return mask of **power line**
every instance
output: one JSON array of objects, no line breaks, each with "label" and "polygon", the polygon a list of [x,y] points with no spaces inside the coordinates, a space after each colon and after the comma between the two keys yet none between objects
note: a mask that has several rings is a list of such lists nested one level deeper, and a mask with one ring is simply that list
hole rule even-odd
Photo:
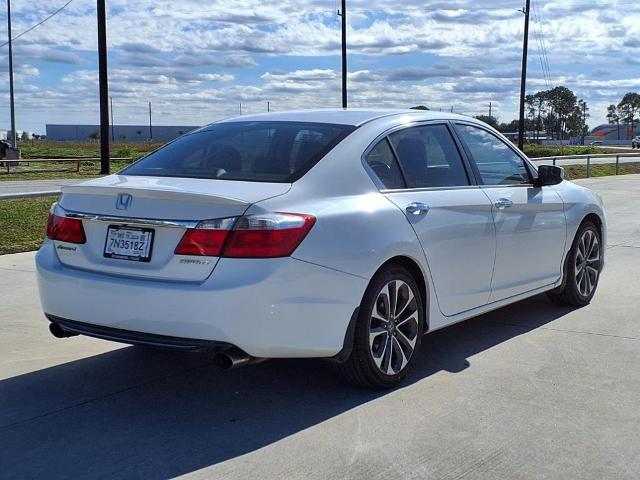
[{"label": "power line", "polygon": [[540,63],[543,76],[547,89],[551,89],[551,82],[550,75],[548,71],[544,56],[544,51],[541,36],[539,30],[539,25],[537,25],[537,20],[534,9],[534,33],[536,40],[537,46],[538,46],[537,50],[538,56]]},{"label": "power line", "polygon": [[[18,39],[46,22],[50,19],[58,14],[66,8],[70,4],[74,1],[72,0],[68,0],[64,5],[39,22],[12,38],[12,41],[16,41]],[[9,44],[8,40],[6,43],[0,44],[0,48],[1,48]]]},{"label": "power line", "polygon": [[537,15],[536,14],[536,10],[532,8],[532,12],[534,17],[534,22],[533,26],[534,34],[536,39],[538,56],[540,63],[541,69],[545,83],[548,89],[550,87],[544,60],[543,57],[543,52],[540,33],[540,27]]},{"label": "power line", "polygon": [[552,79],[549,66],[546,44],[542,27],[542,23],[537,12],[538,9],[536,5],[536,8],[531,8],[534,16],[534,30],[539,48],[538,53],[541,64],[543,75],[548,89],[551,89],[552,83]]},{"label": "power line", "polygon": [[542,56],[542,49],[539,38],[535,23],[534,24],[534,30],[533,28],[535,38],[536,40],[537,47],[537,51],[540,63],[541,69],[547,88],[549,87],[545,69],[544,62]]},{"label": "power line", "polygon": [[544,32],[542,28],[542,23],[539,19],[539,27],[540,31],[543,54],[543,57],[547,73],[550,83],[552,83],[552,79],[550,71],[549,63],[548,58],[548,52],[544,35]]}]

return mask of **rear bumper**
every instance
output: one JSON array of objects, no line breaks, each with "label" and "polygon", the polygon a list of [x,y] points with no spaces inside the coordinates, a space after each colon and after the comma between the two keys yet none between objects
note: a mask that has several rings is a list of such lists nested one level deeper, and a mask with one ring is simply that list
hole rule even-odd
[{"label": "rear bumper", "polygon": [[91,272],[67,267],[60,263],[51,242],[46,241],[36,256],[38,285],[43,310],[50,316],[84,325],[86,335],[90,328],[94,336],[130,343],[135,334],[151,336],[159,344],[168,338],[189,343],[209,342],[234,345],[253,356],[265,358],[304,357],[328,357],[336,355],[342,348],[348,323],[367,286],[365,279],[291,258],[261,259],[221,259],[210,278],[200,284],[135,279]]},{"label": "rear bumper", "polygon": [[229,343],[198,339],[192,339],[153,334],[128,330],[123,330],[114,328],[74,321],[45,313],[48,320],[61,326],[67,332],[89,336],[96,338],[130,344],[184,350],[226,350],[235,347]]}]

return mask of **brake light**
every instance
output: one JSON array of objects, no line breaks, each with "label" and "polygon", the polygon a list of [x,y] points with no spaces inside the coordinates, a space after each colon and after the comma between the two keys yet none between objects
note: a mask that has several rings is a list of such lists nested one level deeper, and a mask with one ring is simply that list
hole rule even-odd
[{"label": "brake light", "polygon": [[221,251],[230,230],[236,218],[226,218],[199,222],[196,228],[187,230],[175,250],[175,254],[184,255],[209,256],[220,256]]},{"label": "brake light", "polygon": [[315,216],[286,213],[269,213],[232,218],[201,221],[196,228],[187,230],[176,248],[175,253],[180,255],[213,256],[241,258],[264,258],[285,257],[292,254],[305,237],[315,222]]},{"label": "brake light", "polygon": [[81,220],[72,218],[62,217],[50,213],[48,219],[47,224],[46,235],[49,239],[67,242],[77,244],[83,244],[86,242],[86,238],[83,226]]},{"label": "brake light", "polygon": [[240,258],[262,258],[285,257],[291,255],[305,237],[315,222],[315,216],[285,213],[268,213],[270,214],[249,215],[240,218],[230,233],[223,250],[222,256]]}]

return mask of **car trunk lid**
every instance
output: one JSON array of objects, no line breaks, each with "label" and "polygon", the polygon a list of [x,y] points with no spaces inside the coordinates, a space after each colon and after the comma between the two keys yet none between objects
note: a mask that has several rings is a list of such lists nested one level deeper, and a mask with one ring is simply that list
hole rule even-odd
[{"label": "car trunk lid", "polygon": [[[66,215],[81,218],[86,236],[86,243],[79,245],[56,241],[56,248],[61,262],[67,266],[116,275],[164,280],[199,282],[204,281],[214,269],[219,258],[173,254],[187,228],[193,227],[201,220],[241,216],[252,203],[286,193],[290,188],[290,184],[197,179],[114,175],[63,188],[63,194],[59,203]],[[145,231],[152,235],[149,261],[138,261],[105,255],[108,236],[112,237],[116,230],[126,233]],[[109,235],[109,229],[115,230]]]}]

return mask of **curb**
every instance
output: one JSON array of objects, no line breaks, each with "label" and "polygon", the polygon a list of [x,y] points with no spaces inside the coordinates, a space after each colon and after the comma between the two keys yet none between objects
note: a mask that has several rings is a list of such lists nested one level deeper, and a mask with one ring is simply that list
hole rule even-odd
[{"label": "curb", "polygon": [[8,200],[26,198],[34,198],[59,195],[61,192],[60,188],[56,190],[53,190],[36,192],[16,193],[0,194],[0,200]]}]

